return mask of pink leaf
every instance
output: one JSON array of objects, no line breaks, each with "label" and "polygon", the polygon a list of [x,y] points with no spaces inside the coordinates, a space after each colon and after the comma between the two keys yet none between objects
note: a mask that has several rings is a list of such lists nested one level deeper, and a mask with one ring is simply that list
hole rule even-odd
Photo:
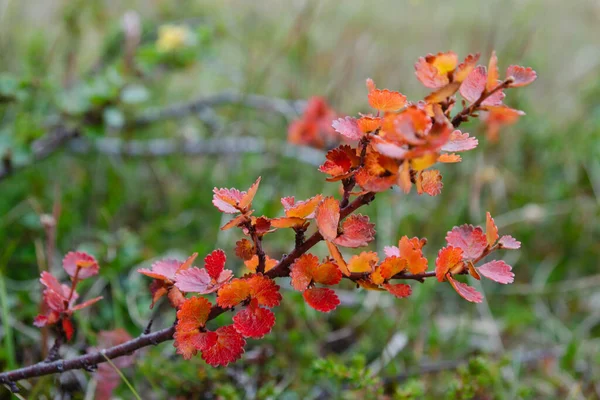
[{"label": "pink leaf", "polygon": [[494,260],[486,263],[477,269],[479,273],[487,278],[502,284],[513,283],[515,274],[511,272],[512,268],[511,266],[500,260]]},{"label": "pink leaf", "polygon": [[473,137],[470,137],[468,133],[463,133],[459,130],[456,130],[451,133],[450,139],[441,149],[442,151],[453,152],[458,152],[471,150],[477,147],[478,143],[477,139]]},{"label": "pink leaf", "polygon": [[518,87],[528,85],[537,79],[537,74],[532,68],[528,67],[527,68],[514,65],[512,65],[507,68],[506,74],[507,78],[512,76],[514,80],[510,85],[512,87]]},{"label": "pink leaf", "polygon": [[464,283],[458,281],[454,279],[448,274],[447,278],[457,293],[462,297],[468,301],[477,303],[481,303],[483,299],[483,295],[474,288]]},{"label": "pink leaf", "polygon": [[487,246],[487,237],[481,228],[466,224],[459,227],[455,227],[451,231],[447,233],[446,240],[450,246],[457,247],[463,250],[465,259],[476,259],[481,255]]},{"label": "pink leaf", "polygon": [[505,235],[501,237],[499,241],[499,245],[503,248],[508,249],[519,249],[521,246],[521,242],[509,235]]},{"label": "pink leaf", "polygon": [[341,118],[333,121],[332,126],[336,131],[351,140],[360,140],[363,134],[359,127],[355,118],[349,117]]}]

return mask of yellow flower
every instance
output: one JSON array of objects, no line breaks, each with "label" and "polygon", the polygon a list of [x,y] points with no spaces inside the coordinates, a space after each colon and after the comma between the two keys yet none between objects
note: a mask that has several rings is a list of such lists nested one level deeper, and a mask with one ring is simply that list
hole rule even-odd
[{"label": "yellow flower", "polygon": [[192,34],[187,26],[171,25],[164,25],[159,28],[158,37],[156,44],[158,51],[163,52],[169,52],[177,50],[189,45],[192,39]]}]

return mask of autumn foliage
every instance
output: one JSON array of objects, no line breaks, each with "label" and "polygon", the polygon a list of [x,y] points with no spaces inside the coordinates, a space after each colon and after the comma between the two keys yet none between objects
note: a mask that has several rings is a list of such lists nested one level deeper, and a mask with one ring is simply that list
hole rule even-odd
[{"label": "autumn foliage", "polygon": [[[327,181],[339,187],[340,196],[327,196],[317,193],[306,201],[284,196],[280,216],[255,216],[253,202],[261,183],[260,177],[244,191],[233,188],[214,188],[212,203],[220,212],[231,216],[221,229],[238,229],[240,236],[235,245],[235,259],[219,249],[210,252],[200,264],[195,253],[186,260],[165,259],[137,271],[152,279],[150,286],[152,306],[164,296],[176,311],[174,345],[181,356],[188,359],[198,354],[211,366],[225,366],[242,356],[247,338],[259,339],[270,333],[277,320],[272,308],[279,306],[282,300],[281,288],[274,279],[281,278],[300,294],[307,305],[320,312],[331,312],[341,304],[334,287],[349,281],[361,289],[384,291],[399,299],[409,297],[413,289],[409,283],[435,277],[440,282],[448,282],[459,295],[469,302],[482,302],[483,295],[462,280],[466,274],[478,280],[484,278],[503,284],[513,283],[514,277],[511,266],[500,260],[488,260],[488,256],[500,250],[519,249],[520,242],[508,235],[500,235],[491,214],[487,213],[484,228],[467,224],[450,229],[446,236],[446,246],[438,251],[426,250],[427,239],[407,236],[379,239],[389,243],[382,255],[369,249],[349,257],[346,249],[364,248],[375,240],[375,225],[357,209],[373,201],[377,193],[393,190],[437,197],[445,187],[438,165],[461,162],[463,153],[477,148],[480,140],[457,128],[466,121],[477,116],[486,125],[489,139],[496,140],[503,125],[514,123],[523,113],[503,104],[508,89],[526,86],[537,78],[532,68],[510,66],[501,75],[496,54],[492,53],[487,66],[479,65],[480,54],[470,54],[462,60],[452,51],[420,57],[415,65],[416,77],[429,91],[423,100],[411,101],[400,92],[378,87],[368,78],[365,103],[371,108],[356,117],[338,115],[320,97],[310,100],[302,117],[291,124],[288,134],[291,143],[329,149],[319,170]],[[34,320],[37,326],[58,325],[68,340],[73,335],[72,313],[101,299],[78,302],[76,283],[99,273],[98,262],[87,253],[68,253],[62,264],[71,279],[71,285],[62,284],[51,274],[42,272],[43,312]],[[264,252],[263,241],[280,230],[294,231],[295,243],[291,252],[279,259]],[[224,326],[213,326],[212,319],[231,310],[231,322]],[[321,259],[309,251],[321,241],[328,255]],[[434,265],[430,265],[427,256],[437,255]]]}]

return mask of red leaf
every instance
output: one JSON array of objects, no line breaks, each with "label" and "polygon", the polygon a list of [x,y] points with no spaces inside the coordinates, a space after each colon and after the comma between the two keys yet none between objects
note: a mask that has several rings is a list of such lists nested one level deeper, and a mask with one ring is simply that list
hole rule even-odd
[{"label": "red leaf", "polygon": [[338,180],[348,176],[352,167],[358,165],[360,159],[356,155],[356,151],[345,144],[327,152],[325,163],[319,167],[319,171],[320,171],[331,176],[330,180]]},{"label": "red leaf", "polygon": [[332,126],[337,132],[351,140],[357,140],[362,139],[363,133],[359,127],[355,118],[349,117],[340,118],[332,122]]},{"label": "red leaf", "polygon": [[313,308],[319,311],[324,312],[329,312],[333,310],[340,304],[340,300],[333,290],[328,288],[311,288],[313,289],[308,289],[303,292],[303,297],[306,303]]},{"label": "red leaf", "polygon": [[487,246],[487,238],[483,231],[480,227],[474,227],[471,225],[465,224],[459,227],[456,227],[447,233],[446,240],[450,246],[461,248],[464,253],[464,257],[472,260],[478,258],[483,252]]},{"label": "red leaf", "polygon": [[78,275],[78,279],[84,279],[98,274],[99,266],[95,258],[84,252],[68,252],[65,256],[62,263],[65,270],[71,277],[75,276],[77,269],[79,269]]},{"label": "red leaf", "polygon": [[389,292],[393,295],[398,298],[402,298],[410,296],[412,293],[412,287],[406,284],[383,284],[382,286]]},{"label": "red leaf", "polygon": [[[66,285],[61,285],[54,276],[46,271],[42,271],[40,281],[46,288],[43,293],[43,302],[52,310],[60,313],[66,310],[65,302],[67,301],[70,291],[70,287]],[[78,297],[77,292],[74,292],[71,299],[71,305]]]},{"label": "red leaf", "polygon": [[510,87],[518,87],[528,85],[537,79],[537,74],[532,68],[528,67],[527,68],[514,65],[512,65],[507,68],[506,74],[507,78],[512,76],[514,80],[510,85]]},{"label": "red leaf", "polygon": [[207,349],[216,344],[218,336],[215,332],[202,332],[198,330],[192,331],[176,331],[173,337],[174,339],[174,345],[177,349],[177,353],[183,356],[184,359],[189,360],[192,356],[196,355],[198,350]]},{"label": "red leaf", "polygon": [[342,234],[333,241],[336,244],[340,246],[354,248],[365,246],[374,239],[375,231],[374,224],[369,223],[369,217],[358,214],[353,214],[344,220],[342,224]]},{"label": "red leaf", "polygon": [[245,337],[248,337],[257,339],[261,338],[270,332],[275,323],[275,317],[272,311],[258,306],[258,301],[254,298],[247,307],[239,311],[233,318],[235,329]]},{"label": "red leaf", "polygon": [[290,278],[291,276],[291,284],[294,289],[298,291],[303,291],[307,289],[313,278],[312,270],[319,265],[319,259],[315,256],[311,254],[305,253],[297,259],[294,262],[291,267]]},{"label": "red leaf", "polygon": [[74,333],[74,328],[72,323],[70,319],[68,318],[63,318],[62,321],[62,327],[68,342],[72,337]]},{"label": "red leaf", "polygon": [[477,269],[479,273],[487,278],[502,284],[506,284],[514,282],[514,273],[512,273],[512,267],[503,261],[499,260],[494,260],[486,263]]},{"label": "red leaf", "polygon": [[448,280],[457,293],[462,297],[468,301],[477,303],[481,303],[483,299],[482,294],[472,287],[464,283],[458,281],[454,279],[448,275]]},{"label": "red leaf", "polygon": [[498,229],[494,221],[489,212],[487,212],[486,215],[486,237],[488,246],[493,246],[498,239],[499,235],[498,234]]},{"label": "red leaf", "polygon": [[444,248],[439,251],[438,256],[436,260],[436,276],[439,282],[443,282],[446,278],[450,276],[447,272],[452,272],[453,269],[462,267],[463,252],[461,248],[449,246]]},{"label": "red leaf", "polygon": [[326,197],[317,207],[315,216],[318,229],[325,240],[332,241],[337,237],[339,220],[340,218],[340,210],[339,203],[334,197]]},{"label": "red leaf", "polygon": [[521,246],[521,242],[509,235],[504,235],[500,238],[499,243],[499,244],[502,248],[509,249],[519,249]]},{"label": "red leaf", "polygon": [[218,279],[220,275],[223,271],[226,260],[226,256],[223,250],[217,249],[205,257],[204,261],[206,270],[209,276],[214,279]]},{"label": "red leaf", "polygon": [[202,357],[210,366],[225,366],[241,357],[244,352],[245,340],[236,330],[233,326],[224,326],[217,329],[215,332],[217,336],[216,341],[202,350]]}]

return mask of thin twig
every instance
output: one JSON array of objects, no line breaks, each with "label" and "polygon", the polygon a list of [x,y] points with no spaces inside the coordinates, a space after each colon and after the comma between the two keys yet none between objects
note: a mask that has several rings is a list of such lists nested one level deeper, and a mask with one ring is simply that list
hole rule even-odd
[{"label": "thin twig", "polygon": [[473,103],[470,106],[466,107],[458,114],[451,120],[452,124],[455,128],[459,127],[461,123],[467,121],[469,116],[476,112],[485,100],[491,96],[495,93],[508,87],[514,80],[511,76],[499,84],[493,89],[489,91],[484,91],[479,98]]}]

